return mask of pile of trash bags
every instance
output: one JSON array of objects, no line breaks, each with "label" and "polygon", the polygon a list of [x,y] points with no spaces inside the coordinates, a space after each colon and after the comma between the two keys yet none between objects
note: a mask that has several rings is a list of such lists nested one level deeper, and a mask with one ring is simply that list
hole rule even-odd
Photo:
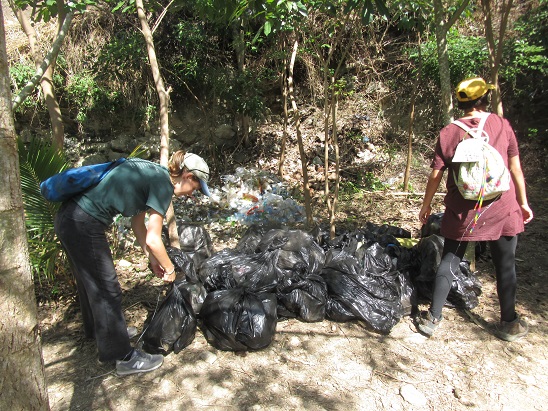
[{"label": "pile of trash bags", "polygon": [[[240,239],[235,248],[214,252],[209,234],[202,226],[186,224],[179,226],[181,249],[167,247],[168,253],[176,268],[177,277],[163,301],[146,322],[143,338],[145,348],[151,352],[167,354],[172,351],[176,353],[191,343],[198,329],[202,331],[207,341],[217,349],[235,351],[258,350],[265,348],[273,341],[278,320],[296,318],[305,322],[319,322],[325,319],[338,322],[360,320],[369,328],[385,335],[404,317],[412,314],[420,302],[431,300],[435,274],[440,262],[444,239],[439,234],[439,216],[434,215],[421,232],[427,234],[411,247],[401,245],[402,239],[411,239],[411,233],[398,227],[368,223],[363,228],[339,234],[331,240],[327,231],[317,228],[310,232],[267,225],[251,225]],[[476,308],[482,285],[471,271],[468,261],[463,261],[453,283],[447,304],[468,309]]]}]

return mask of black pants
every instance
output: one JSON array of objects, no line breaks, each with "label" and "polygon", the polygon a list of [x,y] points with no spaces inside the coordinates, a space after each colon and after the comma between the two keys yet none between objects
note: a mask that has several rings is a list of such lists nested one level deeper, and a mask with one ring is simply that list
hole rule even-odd
[{"label": "black pants", "polygon": [[96,339],[100,361],[110,361],[123,358],[132,350],[127,332],[127,326],[122,310],[122,293],[115,269],[111,252],[105,233],[108,227],[85,212],[74,201],[67,201],[61,207],[55,219],[55,230],[69,258],[76,281],[81,308],[85,333],[87,337]]},{"label": "black pants", "polygon": [[[509,322],[515,320],[515,306],[517,282],[515,264],[515,254],[517,243],[517,236],[503,237],[497,240],[488,242],[496,272],[497,288],[501,314],[501,320]],[[465,253],[468,243],[460,241],[445,239],[441,262],[436,275],[433,297],[430,312],[435,318],[439,318],[448,295],[454,278],[453,273],[459,271],[459,265]]]}]

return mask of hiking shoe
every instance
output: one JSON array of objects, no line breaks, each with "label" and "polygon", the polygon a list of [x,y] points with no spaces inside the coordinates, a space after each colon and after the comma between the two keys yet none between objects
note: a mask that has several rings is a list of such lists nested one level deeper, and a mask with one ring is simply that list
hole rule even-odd
[{"label": "hiking shoe", "polygon": [[514,320],[510,322],[501,321],[500,325],[496,332],[496,336],[501,339],[510,342],[512,342],[525,336],[528,332],[528,324],[517,316]]},{"label": "hiking shoe", "polygon": [[137,328],[132,326],[128,326],[127,328],[127,332],[130,340],[131,339],[134,338],[138,333],[138,332]]},{"label": "hiking shoe", "polygon": [[424,334],[429,337],[431,337],[437,328],[438,328],[439,324],[443,318],[441,315],[439,319],[434,318],[429,310],[428,311],[422,312],[419,319],[418,324],[418,329]]},{"label": "hiking shoe", "polygon": [[155,355],[149,354],[137,349],[134,349],[129,360],[116,360],[116,368],[117,374],[121,376],[152,371],[160,367],[163,362],[163,355]]}]

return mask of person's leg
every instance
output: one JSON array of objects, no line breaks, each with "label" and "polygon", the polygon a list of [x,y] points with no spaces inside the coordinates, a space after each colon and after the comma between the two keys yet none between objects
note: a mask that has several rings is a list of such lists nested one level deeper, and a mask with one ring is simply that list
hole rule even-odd
[{"label": "person's leg", "polygon": [[498,240],[489,242],[493,263],[495,267],[497,284],[497,291],[499,299],[501,318],[502,321],[511,322],[516,318],[515,307],[517,282],[515,264],[515,254],[517,243],[517,236],[511,237],[502,237]]},{"label": "person's leg", "polygon": [[74,203],[69,203],[58,216],[56,220],[56,230],[75,269],[74,274],[79,285],[78,289],[84,291],[81,296],[83,307],[90,307],[91,315],[84,314],[85,318],[93,317],[94,325],[94,332],[101,361],[110,361],[122,359],[132,351],[121,305],[122,296],[109,245],[105,233],[106,226],[86,213]]},{"label": "person's leg", "polygon": [[442,309],[446,302],[449,293],[451,289],[454,278],[454,274],[460,271],[459,265],[465,253],[467,246],[467,242],[445,239],[440,265],[437,270],[434,286],[431,306],[429,311],[434,319],[439,319],[442,313]]},{"label": "person's leg", "polygon": [[442,309],[446,302],[449,293],[452,287],[455,272],[460,269],[459,265],[463,257],[468,243],[449,239],[445,239],[440,264],[437,270],[435,279],[431,305],[428,311],[421,314],[418,324],[418,329],[427,336],[432,336],[439,324],[442,318]]},{"label": "person's leg", "polygon": [[517,236],[510,237],[502,237],[498,240],[489,242],[491,250],[492,257],[495,268],[497,281],[497,290],[501,313],[501,321],[496,333],[498,337],[506,341],[514,341],[528,334],[528,324],[517,315],[515,309],[517,281],[515,265],[515,254],[517,243]]},{"label": "person's leg", "polygon": [[[73,211],[75,203],[69,202],[62,205],[59,210],[54,219],[54,225],[55,231],[67,256],[71,271],[73,273],[76,283],[84,330],[84,333],[87,338],[95,339],[95,328],[93,315],[85,287],[77,272],[75,264],[72,260],[67,250],[70,249],[72,237],[70,234],[72,223],[70,216]],[[66,218],[69,218],[68,222]]]}]

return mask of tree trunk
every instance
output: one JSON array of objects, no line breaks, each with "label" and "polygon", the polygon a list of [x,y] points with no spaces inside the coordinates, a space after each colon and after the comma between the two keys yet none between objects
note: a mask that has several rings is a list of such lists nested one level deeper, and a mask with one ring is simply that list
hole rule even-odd
[{"label": "tree trunk", "polygon": [[453,119],[453,111],[452,98],[451,81],[447,43],[447,32],[450,27],[446,27],[445,16],[445,9],[441,0],[434,0],[435,35],[436,39],[440,81],[441,95],[441,106],[444,124],[449,124]]},{"label": "tree trunk", "polygon": [[295,124],[302,169],[303,177],[303,191],[305,203],[305,210],[307,218],[307,223],[310,228],[313,223],[313,216],[312,212],[309,179],[307,169],[307,160],[300,128],[300,114],[295,100],[293,84],[293,70],[298,48],[298,41],[295,39],[292,55],[290,60],[288,78],[288,90],[291,101],[293,112],[295,119]]},{"label": "tree trunk", "polygon": [[[241,20],[237,19],[233,25],[233,30],[234,40],[233,45],[236,55],[238,71],[242,77],[245,73],[246,68],[245,61],[245,43],[244,32]],[[242,132],[242,142],[245,148],[249,146],[249,131],[251,122],[249,115],[240,112],[239,117],[239,128]]]},{"label": "tree trunk", "polygon": [[24,218],[15,130],[12,109],[3,14],[0,3],[0,150],[3,154],[0,161],[0,220],[1,224],[0,239],[2,250],[0,257],[0,340],[0,410],[50,410],[41,351],[41,343],[34,290],[29,261],[28,246]]},{"label": "tree trunk", "polygon": [[72,12],[67,14],[63,21],[62,26],[57,36],[50,49],[42,61],[42,62],[34,75],[20,92],[18,95],[13,98],[13,109],[19,106],[30,94],[35,88],[49,66],[56,59],[72,20],[73,14]]},{"label": "tree trunk", "polygon": [[[283,65],[283,70],[281,78],[281,85],[283,100],[283,134],[281,144],[280,153],[280,157],[278,169],[278,176],[283,179],[283,166],[285,161],[286,149],[286,145],[288,133],[288,121],[289,117],[288,106],[289,83],[293,81],[291,76],[289,63],[291,60],[284,56]],[[287,37],[284,36],[282,49],[285,50],[288,44]]]},{"label": "tree trunk", "polygon": [[[63,151],[64,145],[64,125],[62,120],[62,116],[59,104],[54,91],[53,77],[56,64],[56,59],[54,59],[46,70],[41,80],[41,85],[44,96],[46,106],[49,114],[52,131],[52,145],[59,151]],[[57,0],[58,10],[58,33],[62,32],[63,23],[66,17],[66,14],[63,0]],[[34,62],[38,65],[38,62]]]},{"label": "tree trunk", "polygon": [[[52,129],[52,142],[54,147],[62,152],[64,143],[64,126],[62,119],[61,111],[55,95],[53,83],[53,76],[56,60],[52,59],[51,63],[45,71],[40,81],[41,86],[44,99],[49,115]],[[36,45],[36,33],[27,15],[10,0],[10,5],[29,41],[29,47],[37,70],[39,70],[42,62],[39,52]],[[63,29],[63,23],[66,16],[62,2],[60,1],[58,21],[58,37]]]},{"label": "tree trunk", "polygon": [[447,47],[447,34],[449,30],[456,22],[466,7],[468,6],[469,0],[464,0],[454,12],[447,20],[445,13],[448,8],[442,4],[442,0],[434,0],[434,16],[436,29],[435,32],[437,47],[440,80],[442,113],[445,125],[450,123],[454,117],[454,113],[452,101],[452,95],[451,78],[449,64],[449,59]]},{"label": "tree trunk", "polygon": [[408,134],[408,147],[406,167],[404,176],[403,191],[409,191],[409,187],[410,173],[412,158],[413,129],[414,124],[415,112],[415,106],[417,90],[418,86],[421,82],[422,74],[422,69],[421,36],[419,32],[418,39],[418,54],[419,58],[418,77],[418,81],[414,82],[413,86],[413,90],[411,96],[411,103],[409,119]]},{"label": "tree trunk", "polygon": [[330,212],[330,238],[334,238],[336,234],[336,223],[335,218],[338,205],[338,199],[340,183],[340,158],[338,142],[337,118],[338,98],[337,94],[334,90],[331,95],[332,99],[331,103],[332,125],[332,139],[335,153],[335,185],[332,206]]},{"label": "tree trunk", "polygon": [[499,69],[503,51],[503,42],[508,22],[509,15],[513,4],[513,0],[503,1],[500,8],[500,24],[499,28],[498,39],[495,41],[495,34],[493,24],[493,9],[496,8],[496,3],[489,0],[481,0],[482,10],[484,14],[485,30],[485,36],[487,41],[489,54],[490,76],[490,80],[496,87],[492,94],[491,105],[494,112],[503,118],[504,112],[498,80]]},{"label": "tree trunk", "polygon": [[[169,156],[169,117],[168,113],[169,107],[169,96],[163,81],[156,56],[152,33],[146,17],[146,14],[144,9],[143,0],[136,0],[137,12],[141,25],[142,31],[147,47],[149,60],[157,92],[159,97],[160,111],[160,134],[161,138],[160,145],[160,163],[165,166],[168,166]],[[173,205],[172,202],[166,214],[170,245],[180,249],[180,245]]]}]

